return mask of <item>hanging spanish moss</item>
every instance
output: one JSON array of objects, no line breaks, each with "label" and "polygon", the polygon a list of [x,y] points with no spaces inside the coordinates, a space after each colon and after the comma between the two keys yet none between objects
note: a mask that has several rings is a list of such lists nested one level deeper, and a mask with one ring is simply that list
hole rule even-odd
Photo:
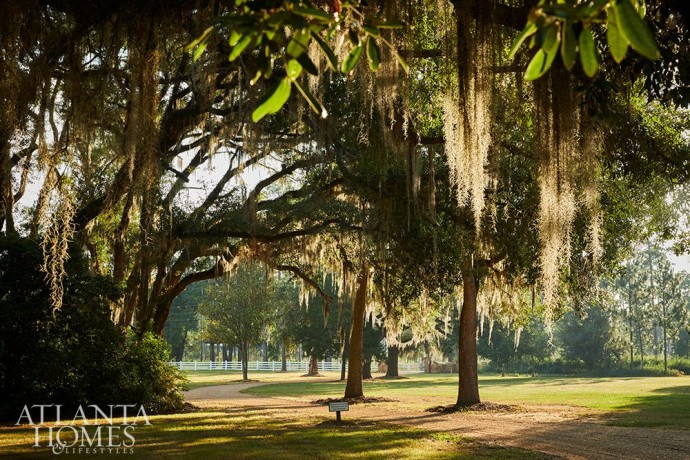
[{"label": "hanging spanish moss", "polygon": [[59,310],[62,304],[64,289],[63,282],[66,275],[65,264],[69,257],[69,245],[74,232],[73,219],[75,211],[70,194],[61,186],[60,194],[53,197],[50,208],[55,210],[46,218],[46,223],[42,241],[43,261],[42,270],[45,274],[50,290],[50,300],[54,311]]},{"label": "hanging spanish moss", "polygon": [[536,129],[537,148],[540,162],[538,179],[540,191],[539,224],[539,234],[541,245],[541,280],[545,301],[548,305],[554,300],[562,268],[567,265],[570,259],[571,231],[577,208],[576,195],[575,169],[580,158],[580,111],[576,96],[573,91],[572,77],[563,70],[556,67],[547,75],[535,83]]},{"label": "hanging spanish moss", "polygon": [[600,261],[602,253],[602,232],[603,218],[600,200],[601,169],[599,154],[602,143],[602,134],[593,121],[583,116],[582,129],[581,152],[580,168],[583,186],[582,197],[582,208],[586,211],[588,220],[586,252],[591,255],[592,268],[596,269]]},{"label": "hanging spanish moss", "polygon": [[458,92],[450,91],[445,94],[443,100],[445,147],[452,183],[456,188],[458,204],[462,206],[470,205],[474,214],[476,230],[481,227],[481,219],[485,204],[484,193],[489,181],[486,169],[492,138],[492,105],[494,85],[492,68],[497,61],[496,50],[500,32],[491,19],[493,12],[493,2],[478,2],[477,7],[477,16],[476,21],[471,8],[458,10],[457,55],[454,60],[458,66]]}]

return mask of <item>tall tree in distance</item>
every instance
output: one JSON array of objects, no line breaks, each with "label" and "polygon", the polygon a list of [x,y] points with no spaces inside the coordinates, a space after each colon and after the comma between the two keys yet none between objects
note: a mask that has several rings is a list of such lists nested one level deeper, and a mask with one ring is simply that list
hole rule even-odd
[{"label": "tall tree in distance", "polygon": [[208,319],[206,325],[208,335],[220,343],[237,344],[241,358],[243,380],[247,381],[248,360],[250,346],[260,343],[265,326],[273,320],[276,300],[274,287],[268,277],[265,267],[251,262],[241,262],[234,273],[225,278],[209,283],[205,293],[205,297],[199,307],[199,313]]}]

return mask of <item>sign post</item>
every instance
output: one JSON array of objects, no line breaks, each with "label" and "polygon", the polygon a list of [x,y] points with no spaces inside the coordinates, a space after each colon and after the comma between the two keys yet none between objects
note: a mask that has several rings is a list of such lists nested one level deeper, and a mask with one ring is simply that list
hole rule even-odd
[{"label": "sign post", "polygon": [[346,401],[335,401],[333,402],[329,402],[329,412],[336,412],[336,422],[339,423],[341,422],[341,411],[349,411],[349,403]]}]

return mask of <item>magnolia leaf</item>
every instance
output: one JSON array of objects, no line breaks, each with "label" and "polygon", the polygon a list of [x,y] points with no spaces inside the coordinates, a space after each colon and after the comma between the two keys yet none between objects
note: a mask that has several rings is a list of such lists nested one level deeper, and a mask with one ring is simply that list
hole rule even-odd
[{"label": "magnolia leaf", "polygon": [[193,61],[197,61],[199,58],[203,53],[207,47],[207,43],[200,43],[196,48],[194,52],[192,57]]},{"label": "magnolia leaf", "polygon": [[312,92],[299,81],[294,81],[295,85],[317,115],[318,115],[322,118],[327,118],[328,113],[323,104],[311,93]]},{"label": "magnolia leaf", "polygon": [[532,35],[537,31],[537,26],[533,23],[529,22],[525,27],[513,43],[510,49],[510,54],[509,52],[508,60],[512,60],[520,47],[525,40]]},{"label": "magnolia leaf", "polygon": [[569,21],[564,21],[562,30],[561,45],[560,51],[562,60],[565,67],[568,71],[571,71],[575,64],[577,55],[577,41],[573,25]]},{"label": "magnolia leaf", "polygon": [[379,49],[374,39],[375,38],[370,37],[367,41],[367,55],[370,67],[372,71],[376,71],[380,64],[380,54]]},{"label": "magnolia leaf", "polygon": [[185,52],[189,52],[193,49],[198,45],[207,41],[208,38],[214,29],[213,27],[208,27],[200,36],[187,45],[185,46],[184,50]]},{"label": "magnolia leaf", "polygon": [[327,59],[326,60],[328,65],[332,71],[337,71],[338,66],[337,59],[333,51],[330,47],[318,34],[312,33],[312,36],[317,43],[320,47]]},{"label": "magnolia leaf", "polygon": [[551,25],[542,31],[542,47],[545,51],[548,54],[552,52],[558,48],[559,42],[559,37],[558,30],[556,24]]},{"label": "magnolia leaf", "polygon": [[303,67],[296,59],[290,59],[287,63],[286,68],[287,74],[293,81],[301,75]]},{"label": "magnolia leaf", "polygon": [[660,58],[660,52],[656,44],[655,39],[645,23],[640,17],[638,13],[628,0],[617,0],[613,6],[618,28],[620,32],[630,44],[633,49],[643,56],[649,59],[654,60]]},{"label": "magnolia leaf", "polygon": [[307,53],[304,53],[298,57],[297,60],[308,73],[312,75],[317,76],[318,74],[318,70],[316,66]]},{"label": "magnolia leaf", "polygon": [[276,113],[282,108],[289,98],[291,92],[292,82],[289,77],[285,76],[281,81],[276,88],[252,113],[252,119],[254,122],[258,122],[267,115]]},{"label": "magnolia leaf", "polygon": [[583,69],[586,75],[591,78],[596,74],[599,66],[599,60],[593,35],[591,29],[585,29],[580,32],[579,40],[580,58]]},{"label": "magnolia leaf", "polygon": [[352,48],[343,62],[341,69],[342,73],[348,74],[356,65],[361,56],[362,52],[362,47],[358,45]]},{"label": "magnolia leaf", "polygon": [[367,26],[363,26],[362,28],[365,32],[371,36],[379,38],[380,34],[380,30],[376,27]]},{"label": "magnolia leaf", "polygon": [[297,31],[292,35],[291,39],[286,48],[286,51],[288,55],[294,58],[298,57],[307,50],[309,42],[311,38],[311,32],[307,29],[302,29]]},{"label": "magnolia leaf", "polygon": [[524,74],[524,79],[530,81],[538,79],[548,71],[552,64],[558,51],[558,47],[554,47],[548,54],[543,48],[539,49],[530,62]]},{"label": "magnolia leaf", "polygon": [[626,56],[629,44],[627,39],[621,33],[617,24],[614,9],[609,7],[607,10],[607,27],[606,36],[611,55],[617,63],[620,63]]},{"label": "magnolia leaf", "polygon": [[242,36],[242,34],[238,31],[233,29],[230,33],[230,36],[228,41],[229,45],[234,47],[238,42]]},{"label": "magnolia leaf", "polygon": [[246,34],[241,38],[233,48],[230,53],[228,59],[231,62],[237,59],[241,54],[248,46],[251,42],[253,37],[251,34]]}]

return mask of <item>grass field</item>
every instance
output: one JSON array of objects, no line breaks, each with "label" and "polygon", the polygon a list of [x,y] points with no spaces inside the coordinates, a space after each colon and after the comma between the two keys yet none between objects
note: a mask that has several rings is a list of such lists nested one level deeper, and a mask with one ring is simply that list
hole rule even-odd
[{"label": "grass field", "polygon": [[[185,386],[186,389],[194,389],[207,386],[241,383],[242,375],[240,371],[193,371],[189,372],[184,372],[188,380]],[[249,371],[248,376],[249,380],[263,382],[286,382],[313,381],[318,382],[326,380],[331,380],[339,378],[340,372],[327,372],[318,377],[305,377],[303,372],[283,372],[261,371]]]},{"label": "grass field", "polygon": [[[376,459],[399,458],[497,458],[520,459],[546,458],[540,454],[523,450],[492,447],[455,435],[369,421],[348,422],[337,428],[329,415],[309,417],[285,410],[268,409],[258,406],[245,408],[151,417],[152,425],[136,427],[135,458],[177,458],[182,457],[211,459],[228,458],[356,458]],[[514,377],[482,376],[479,387],[484,401],[517,405],[565,405],[585,407],[600,412],[611,425],[690,430],[690,377],[583,378],[567,377]],[[433,403],[439,405],[452,404],[456,395],[456,375],[411,374],[399,379],[375,379],[364,382],[365,395],[390,398],[399,402],[387,404],[402,405],[421,410]],[[268,384],[243,390],[254,395],[299,398],[303,401],[342,396],[344,383],[336,381],[337,373],[308,379],[300,373],[252,372],[249,378]],[[2,427],[0,431],[0,456],[19,458],[53,458],[53,453],[46,447],[32,448],[34,431],[26,427]],[[240,383],[240,373],[200,371],[188,374],[189,386],[195,388],[212,385]]]},{"label": "grass field", "polygon": [[[372,423],[334,428],[332,418],[314,419],[279,417],[260,410],[250,410],[242,413],[210,411],[175,415],[150,417],[151,426],[137,427],[134,433],[136,440],[133,454],[127,457],[150,459],[167,458],[240,459],[385,459],[398,458],[421,459],[451,459],[500,458],[517,460],[549,458],[541,454],[522,450],[487,446],[460,437],[410,428]],[[33,448],[34,434],[32,429],[14,427],[0,428],[0,456],[27,459],[56,458],[44,440],[40,448]],[[97,456],[85,451],[81,454],[91,457]],[[65,436],[63,441],[70,442],[70,436]]]},{"label": "grass field", "polygon": [[[519,377],[482,376],[480,380],[480,393],[484,401],[506,404],[570,405],[599,410],[612,414],[610,424],[625,426],[661,427],[690,430],[690,377],[631,377],[627,378]],[[390,380],[375,379],[364,382],[364,391],[367,396],[379,396],[391,398],[412,398],[424,396],[438,398],[438,405],[451,404],[457,395],[457,376],[445,374],[412,374],[406,378]],[[292,382],[249,388],[246,393],[265,396],[307,396],[317,398],[337,397],[342,396],[344,384],[339,382],[310,381],[306,382]]]}]

